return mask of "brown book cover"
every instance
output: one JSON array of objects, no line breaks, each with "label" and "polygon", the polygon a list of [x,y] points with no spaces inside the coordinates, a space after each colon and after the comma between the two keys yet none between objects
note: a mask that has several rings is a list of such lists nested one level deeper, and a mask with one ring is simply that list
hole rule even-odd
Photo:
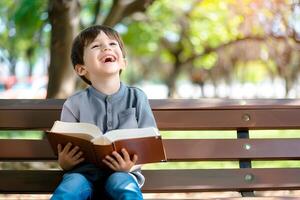
[{"label": "brown book cover", "polygon": [[101,167],[106,165],[101,161],[105,156],[110,154],[114,151],[120,152],[122,148],[125,148],[131,156],[135,153],[138,157],[138,160],[136,164],[141,164],[157,162],[166,161],[165,153],[161,136],[154,132],[155,128],[133,129],[122,129],[114,130],[105,137],[107,135],[99,135],[99,138],[95,138],[95,135],[100,133],[88,133],[97,127],[89,127],[95,125],[83,123],[73,123],[56,121],[51,130],[46,132],[46,135],[51,146],[55,154],[57,155],[57,145],[60,144],[64,146],[70,141],[74,146],[78,146],[83,153],[83,156],[86,161],[93,163]]},{"label": "brown book cover", "polygon": [[[128,151],[129,155],[134,155],[135,153],[138,157],[138,160],[136,164],[141,164],[159,162],[166,161],[166,158],[164,149],[161,136],[152,136],[154,137],[136,138],[128,139],[116,141],[112,143],[112,149],[120,153],[122,148],[124,148]],[[103,153],[103,149],[102,145],[94,145],[94,151],[98,158],[100,158]]]}]

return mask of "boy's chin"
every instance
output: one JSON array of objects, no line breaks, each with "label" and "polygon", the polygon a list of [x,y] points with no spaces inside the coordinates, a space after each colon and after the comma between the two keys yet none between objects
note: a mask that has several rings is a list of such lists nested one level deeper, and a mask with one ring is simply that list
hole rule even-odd
[{"label": "boy's chin", "polygon": [[117,69],[110,69],[104,70],[102,74],[107,75],[111,76],[109,75],[115,75],[120,74],[121,69],[119,68]]},{"label": "boy's chin", "polygon": [[108,67],[113,68],[111,67],[115,68],[120,69],[119,65],[120,67],[119,63],[115,62],[109,62],[105,63],[102,63],[103,68],[104,67]]}]

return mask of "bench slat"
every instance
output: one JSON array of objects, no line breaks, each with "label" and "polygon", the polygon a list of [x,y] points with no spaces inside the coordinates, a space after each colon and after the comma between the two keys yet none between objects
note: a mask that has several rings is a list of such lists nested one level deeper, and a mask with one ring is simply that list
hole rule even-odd
[{"label": "bench slat", "polygon": [[[154,115],[159,129],[164,130],[225,130],[248,129],[286,129],[284,128],[293,129],[300,128],[300,109],[289,110],[281,109],[274,109],[272,110],[191,110],[182,111],[172,110],[153,110]],[[9,112],[5,110],[0,110],[0,120],[1,122],[0,127],[3,131],[4,129],[19,130],[24,130],[33,129],[46,130],[51,128],[54,121],[60,119],[60,110],[10,110]],[[244,121],[244,116],[249,116],[249,121]]]},{"label": "bench slat", "polygon": [[57,160],[57,158],[54,154],[50,146],[49,142],[45,139],[45,140],[13,139],[0,139],[0,160],[3,161],[21,161],[19,160],[26,161],[32,161],[53,160]]},{"label": "bench slat", "polygon": [[8,130],[35,130],[33,129],[42,130],[46,130],[51,128],[55,120],[58,120],[60,117],[60,110],[10,110],[9,112],[5,110],[0,110],[0,128],[3,130],[7,129]]},{"label": "bench slat", "polygon": [[0,170],[0,193],[40,193],[38,194],[53,192],[59,183],[63,174],[62,171],[54,170]]},{"label": "bench slat", "polygon": [[[295,138],[291,139],[163,139],[167,157],[169,161],[183,161],[206,160],[227,160],[250,159],[300,159],[300,139]],[[33,161],[44,160],[55,160],[57,159],[52,150],[47,140],[26,140],[0,139],[0,160],[4,161],[23,160]]]},{"label": "bench slat", "polygon": [[297,159],[296,160],[300,159],[300,138],[292,138],[288,139],[163,139],[164,146],[166,150],[167,157],[169,161],[198,160],[227,160],[250,159],[292,159],[290,160]]},{"label": "bench slat", "polygon": [[245,109],[229,110],[225,109],[207,110],[202,110],[163,110],[159,111],[153,110],[158,127],[162,130],[219,130],[256,129],[256,130],[263,129],[295,129],[300,128],[300,109],[264,109]]},{"label": "bench slat", "polygon": [[[211,100],[196,100],[192,101],[186,100],[177,101],[169,100],[151,100],[150,102],[157,122],[158,127],[162,130],[225,130],[248,129],[271,129],[300,128],[300,106],[292,101],[275,101],[277,100],[262,102],[261,100],[261,105],[254,105],[254,100],[247,100],[248,106],[241,106],[237,102],[227,101],[211,102]],[[59,119],[62,105],[65,100],[0,100],[0,127],[2,130],[7,129],[48,129],[52,126],[54,121]],[[188,106],[186,110],[184,106]]]},{"label": "bench slat", "polygon": [[144,186],[144,192],[185,192],[208,191],[222,191],[220,190],[229,191],[238,191],[250,189],[257,190],[287,189],[300,189],[300,169],[286,169],[282,168],[280,169],[205,169],[183,170],[170,170],[144,171],[143,173],[147,180]]},{"label": "bench slat", "polygon": [[[157,110],[186,110],[209,109],[236,109],[243,108],[249,109],[256,108],[266,110],[264,109],[284,108],[288,108],[292,109],[296,108],[300,108],[300,99],[242,99],[244,100],[236,99],[221,99],[219,98],[215,99],[209,98],[211,99],[151,99],[149,100],[151,107]],[[0,110],[26,109],[34,110],[45,109],[61,109],[65,99],[0,99]]]},{"label": "bench slat", "polygon": [[[193,192],[216,191],[238,191],[250,189],[257,190],[290,189],[300,189],[300,169],[196,169],[192,170],[144,170],[143,173],[146,177],[146,181],[142,191],[148,193],[155,192]],[[54,190],[61,179],[62,174],[61,171],[48,170],[42,171],[38,171],[4,170],[0,170],[0,193],[48,193]]]}]

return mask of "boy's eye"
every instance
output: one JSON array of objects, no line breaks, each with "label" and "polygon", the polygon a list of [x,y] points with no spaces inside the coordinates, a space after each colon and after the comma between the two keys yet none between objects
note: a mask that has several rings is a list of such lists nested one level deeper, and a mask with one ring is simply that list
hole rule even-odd
[{"label": "boy's eye", "polygon": [[92,49],[95,48],[99,47],[101,45],[96,44],[92,46]]},{"label": "boy's eye", "polygon": [[117,45],[117,43],[115,42],[111,42],[110,45]]}]

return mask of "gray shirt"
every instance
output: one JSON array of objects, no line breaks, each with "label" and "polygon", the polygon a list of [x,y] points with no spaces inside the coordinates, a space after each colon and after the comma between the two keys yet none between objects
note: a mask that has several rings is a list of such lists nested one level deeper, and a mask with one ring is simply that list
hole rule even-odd
[{"label": "gray shirt", "polygon": [[[84,90],[78,92],[68,98],[64,104],[61,115],[61,120],[68,122],[85,122],[97,125],[104,134],[109,130],[131,128],[156,127],[156,123],[146,95],[143,91],[135,87],[129,87],[121,83],[120,89],[114,95],[106,95],[100,92],[91,86]],[[87,165],[80,165],[72,171],[79,172],[84,172],[88,170],[90,175],[92,171],[100,170]],[[144,178],[139,169],[131,172],[137,179],[140,186],[142,186],[144,182]]]}]

